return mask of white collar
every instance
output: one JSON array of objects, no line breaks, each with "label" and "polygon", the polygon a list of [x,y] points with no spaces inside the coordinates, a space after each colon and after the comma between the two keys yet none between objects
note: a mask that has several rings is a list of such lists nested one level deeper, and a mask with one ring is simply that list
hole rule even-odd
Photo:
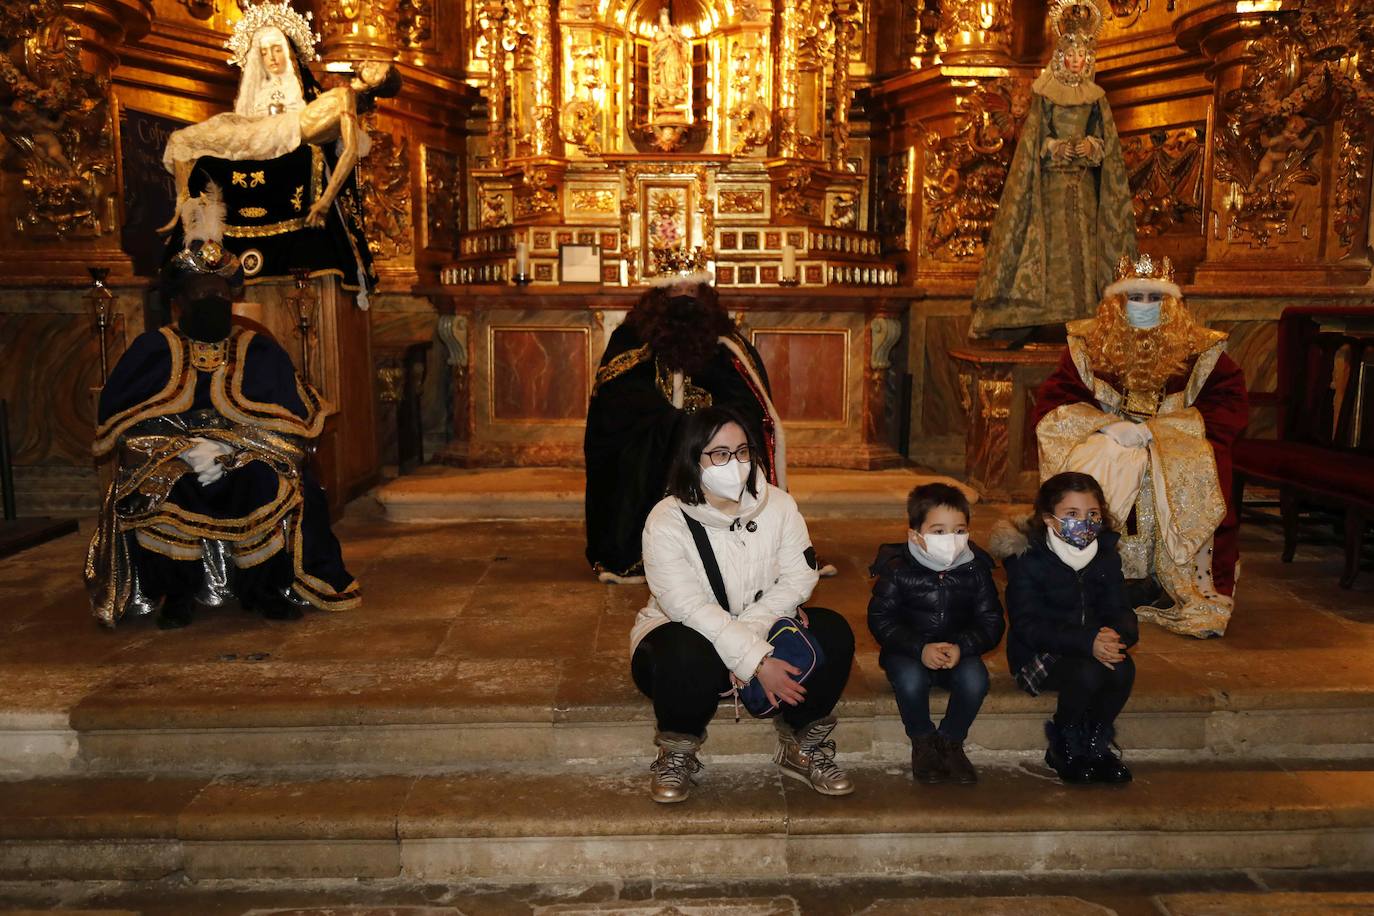
[{"label": "white collar", "polygon": [[1099,541],[1095,538],[1087,547],[1078,548],[1066,542],[1054,531],[1046,529],[1046,539],[1051,549],[1059,559],[1075,571],[1080,571],[1088,565],[1097,554]]},{"label": "white collar", "polygon": [[685,513],[705,526],[721,529],[729,529],[735,522],[747,523],[759,515],[767,504],[770,487],[765,478],[761,467],[758,471],[759,494],[752,495],[747,488],[742,493],[737,514],[730,515],[714,507],[708,502],[704,501],[697,505],[689,505],[678,499],[678,504]]}]

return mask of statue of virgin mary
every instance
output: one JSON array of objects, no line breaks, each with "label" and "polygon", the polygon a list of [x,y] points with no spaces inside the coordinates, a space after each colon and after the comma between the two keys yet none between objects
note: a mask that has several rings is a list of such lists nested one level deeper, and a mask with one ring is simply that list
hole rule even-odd
[{"label": "statue of virgin mary", "polygon": [[1023,339],[1034,329],[1091,316],[1122,255],[1137,256],[1132,198],[1114,120],[1103,89],[1093,81],[1096,41],[1103,15],[1092,0],[1054,0],[1049,13],[1059,38],[1052,59],[1032,85],[1033,97],[1005,185],[975,289],[971,336]]}]

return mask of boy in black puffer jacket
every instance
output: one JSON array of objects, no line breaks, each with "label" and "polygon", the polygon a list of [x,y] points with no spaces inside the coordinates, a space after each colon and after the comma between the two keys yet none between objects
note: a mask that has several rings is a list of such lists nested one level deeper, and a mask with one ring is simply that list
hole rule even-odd
[{"label": "boy in black puffer jacket", "polygon": [[[978,778],[962,747],[970,727],[989,689],[989,677],[981,656],[996,647],[1004,630],[1003,612],[991,574],[993,558],[968,540],[969,502],[959,489],[945,484],[930,484],[912,489],[907,502],[909,527],[907,543],[882,545],[869,574],[878,576],[868,608],[868,626],[881,647],[879,662],[893,686],[904,727],[912,743],[913,778],[927,784],[949,781],[973,784]],[[951,691],[946,715],[937,730],[930,717],[928,696],[933,685]]]}]

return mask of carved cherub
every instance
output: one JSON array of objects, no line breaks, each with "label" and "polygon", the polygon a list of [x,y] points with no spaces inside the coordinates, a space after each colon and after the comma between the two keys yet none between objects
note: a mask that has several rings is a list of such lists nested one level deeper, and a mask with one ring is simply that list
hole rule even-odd
[{"label": "carved cherub", "polygon": [[1294,114],[1287,117],[1282,128],[1271,136],[1260,136],[1259,142],[1265,151],[1257,164],[1255,174],[1248,189],[1252,193],[1263,183],[1271,181],[1276,170],[1281,167],[1290,154],[1307,150],[1320,134],[1318,130],[1309,130],[1309,123],[1303,116]]}]

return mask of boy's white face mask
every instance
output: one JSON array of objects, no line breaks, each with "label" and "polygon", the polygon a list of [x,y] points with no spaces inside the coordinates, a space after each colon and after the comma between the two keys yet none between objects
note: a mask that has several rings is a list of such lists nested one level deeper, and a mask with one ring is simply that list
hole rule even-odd
[{"label": "boy's white face mask", "polygon": [[967,533],[951,534],[931,534],[923,535],[916,533],[910,537],[910,544],[943,569],[951,567],[967,548],[969,537]]}]

